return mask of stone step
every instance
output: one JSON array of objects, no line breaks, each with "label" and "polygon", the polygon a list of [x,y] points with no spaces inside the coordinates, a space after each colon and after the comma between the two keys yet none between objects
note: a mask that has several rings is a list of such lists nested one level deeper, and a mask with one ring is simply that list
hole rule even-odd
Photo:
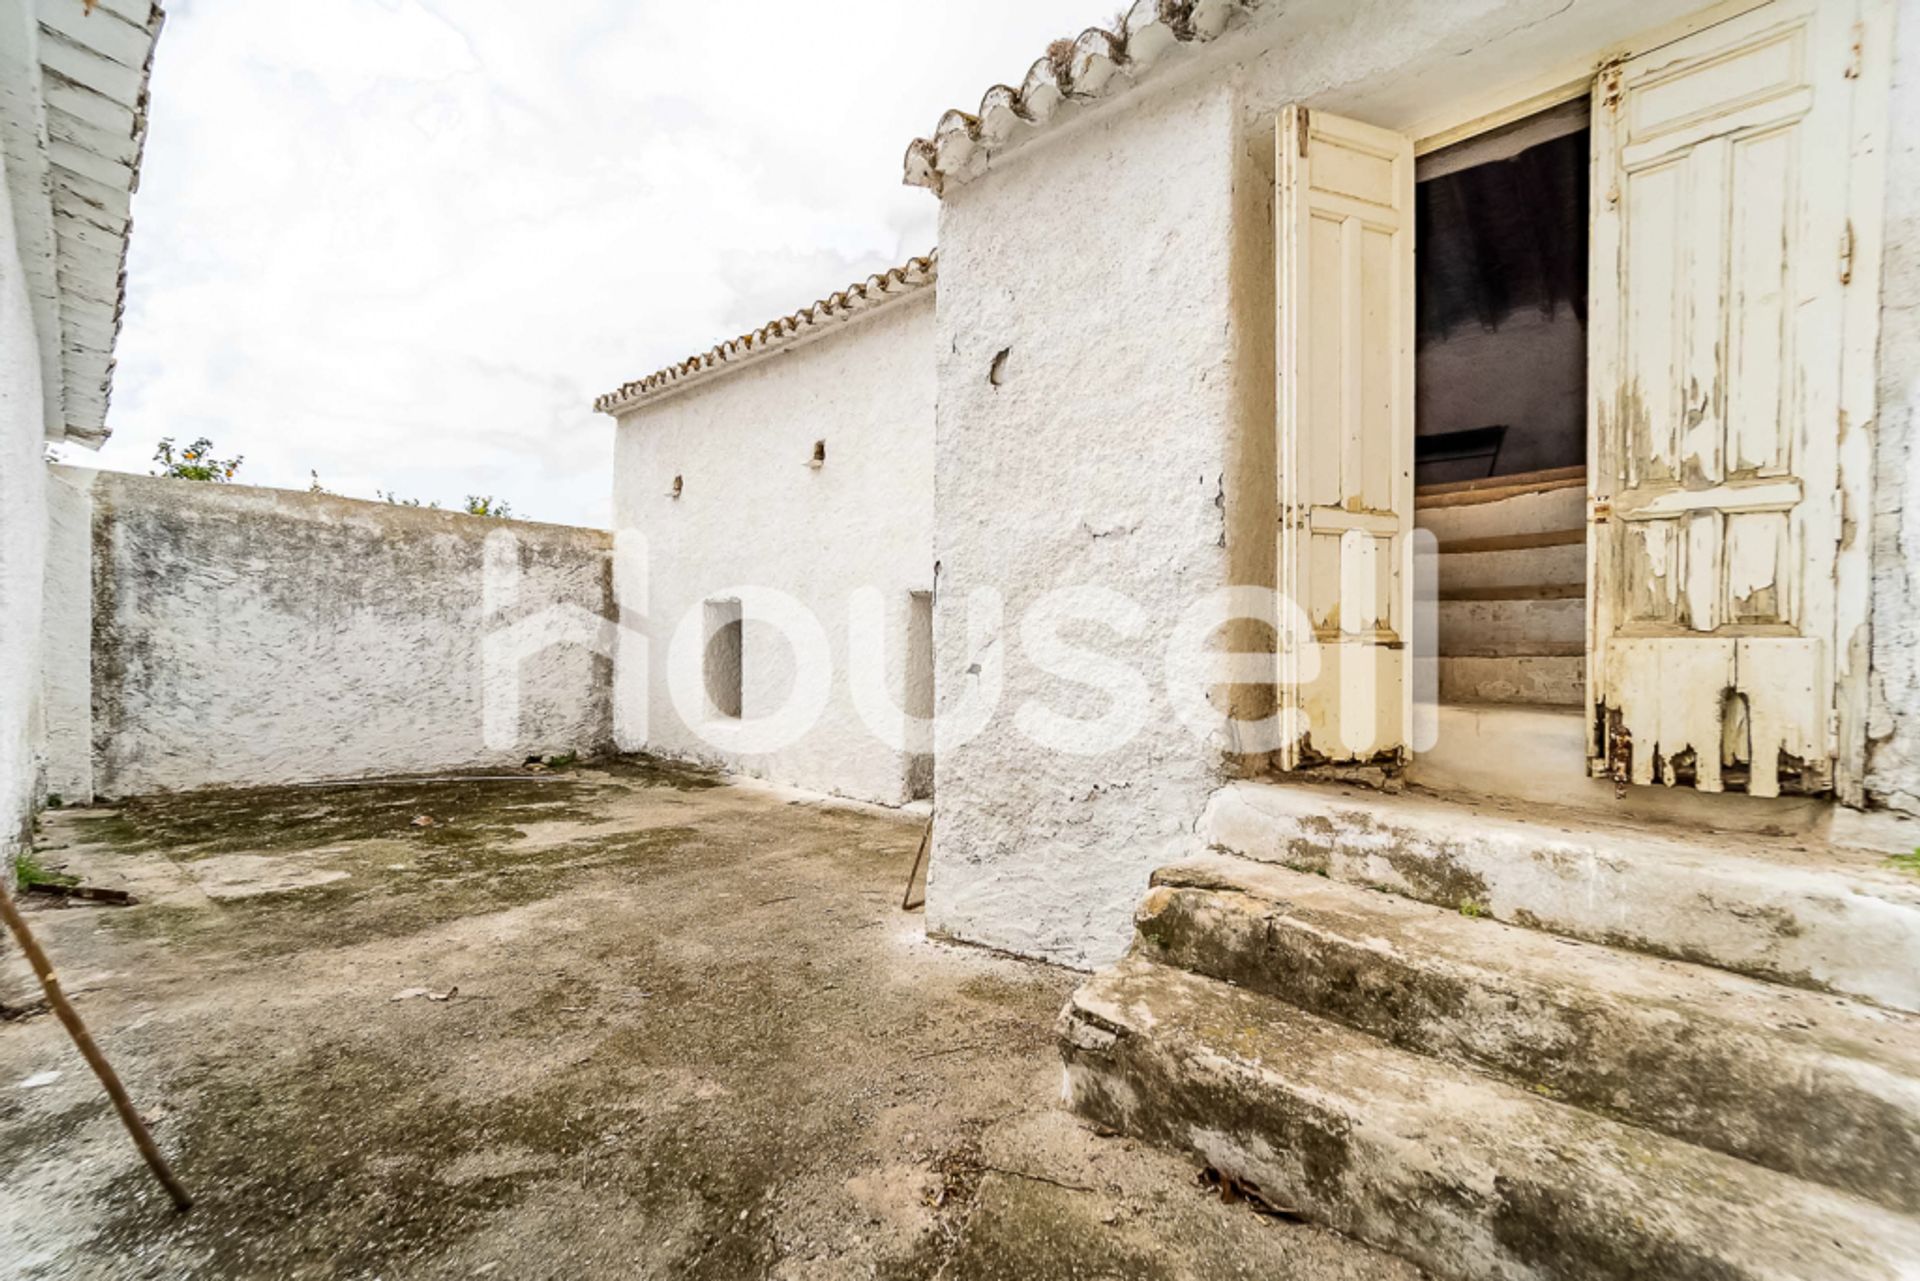
[{"label": "stone step", "polygon": [[1460,539],[1536,534],[1586,528],[1586,492],[1583,484],[1501,498],[1496,501],[1459,501],[1445,505],[1416,504],[1415,527],[1431,530],[1442,545]]},{"label": "stone step", "polygon": [[1476,656],[1443,656],[1437,659],[1439,697],[1442,703],[1497,703],[1583,707],[1585,700],[1585,657],[1577,655],[1530,656],[1516,655],[1500,657]]},{"label": "stone step", "polygon": [[1454,804],[1419,795],[1394,795],[1336,786],[1239,781],[1217,790],[1209,800],[1198,830],[1204,843],[1216,849],[1558,934],[1710,965],[1789,985],[1861,996],[1902,1011],[1920,1011],[1920,879],[1886,865],[1883,857],[1808,840],[1714,833],[1690,827],[1685,838],[1644,827],[1562,814],[1551,821],[1530,821],[1482,804]]},{"label": "stone step", "polygon": [[1455,551],[1442,544],[1437,565],[1438,589],[1444,596],[1478,588],[1501,587],[1513,588],[1544,584],[1578,586],[1583,596],[1586,577],[1586,549],[1583,543],[1558,543],[1545,546],[1499,548],[1485,551]]},{"label": "stone step", "polygon": [[1442,599],[1437,602],[1438,629],[1437,653],[1455,657],[1555,656],[1574,657],[1585,653],[1586,620],[1584,595],[1555,599]]},{"label": "stone step", "polygon": [[1421,1054],[1486,1070],[1539,1094],[1910,1212],[1920,1207],[1920,1020],[1856,1001],[1769,984],[1704,967],[1568,940],[1241,858],[1211,854],[1160,869],[1137,915],[1136,955],[1260,992]]},{"label": "stone step", "polygon": [[1226,983],[1136,959],[1094,976],[1073,995],[1060,1022],[1068,1103],[1095,1124],[1194,1153],[1221,1173],[1257,1186],[1262,1198],[1458,1281],[1745,1279],[1890,1279],[1920,1272],[1920,1223],[1868,1202],[1549,1100],[1463,1069],[1389,1047],[1373,1037]]}]

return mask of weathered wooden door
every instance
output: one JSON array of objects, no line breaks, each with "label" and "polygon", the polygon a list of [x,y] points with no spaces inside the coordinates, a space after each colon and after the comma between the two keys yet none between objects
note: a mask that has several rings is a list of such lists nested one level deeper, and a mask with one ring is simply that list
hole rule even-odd
[{"label": "weathered wooden door", "polygon": [[1413,514],[1414,162],[1411,139],[1297,105],[1284,111],[1277,131],[1279,586],[1284,598],[1280,645],[1280,696],[1284,722],[1282,769],[1324,762],[1404,762],[1410,713],[1408,631],[1411,612],[1410,540]]},{"label": "weathered wooden door", "polygon": [[1836,0],[1780,0],[1602,72],[1595,94],[1591,321],[1589,656],[1593,771],[1626,782],[1745,790],[1760,797],[1833,786],[1837,560],[1864,551],[1864,538],[1844,553],[1838,466],[1843,315],[1849,268],[1848,176],[1855,6]]}]

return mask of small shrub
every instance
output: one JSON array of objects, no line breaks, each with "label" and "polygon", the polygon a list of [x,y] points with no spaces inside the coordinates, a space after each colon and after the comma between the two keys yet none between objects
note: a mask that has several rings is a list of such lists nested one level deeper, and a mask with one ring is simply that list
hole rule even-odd
[{"label": "small shrub", "polygon": [[176,453],[173,437],[165,437],[160,440],[152,460],[162,468],[153,474],[166,478],[215,483],[231,483],[243,461],[243,456],[237,455],[229,459],[220,459],[213,456],[214,447],[210,439],[202,436]]}]

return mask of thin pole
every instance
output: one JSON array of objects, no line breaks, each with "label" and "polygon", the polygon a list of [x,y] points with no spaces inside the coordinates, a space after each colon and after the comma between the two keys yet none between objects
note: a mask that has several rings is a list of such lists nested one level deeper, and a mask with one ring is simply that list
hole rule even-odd
[{"label": "thin pole", "polygon": [[905,892],[901,904],[902,910],[912,910],[924,904],[925,900],[924,890],[919,901],[913,899],[913,888],[923,862],[929,851],[930,839],[933,819],[930,814],[917,847],[914,861],[910,869]]},{"label": "thin pole", "polygon": [[49,1004],[100,1081],[134,1142],[179,1211],[187,1211],[194,1204],[159,1150],[112,1067],[92,1039],[82,1019],[66,997],[49,960],[21,916],[10,892],[0,885],[0,914],[36,972]]}]

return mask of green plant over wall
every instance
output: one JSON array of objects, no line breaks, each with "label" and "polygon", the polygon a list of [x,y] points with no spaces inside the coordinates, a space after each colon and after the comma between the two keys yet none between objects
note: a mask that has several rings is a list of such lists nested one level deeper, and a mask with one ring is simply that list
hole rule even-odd
[{"label": "green plant over wall", "polygon": [[214,447],[210,439],[203,436],[176,452],[173,436],[161,438],[152,460],[161,465],[161,470],[152,474],[168,478],[215,483],[230,483],[243,461],[243,456],[237,455],[229,459],[219,459],[212,456]]}]

